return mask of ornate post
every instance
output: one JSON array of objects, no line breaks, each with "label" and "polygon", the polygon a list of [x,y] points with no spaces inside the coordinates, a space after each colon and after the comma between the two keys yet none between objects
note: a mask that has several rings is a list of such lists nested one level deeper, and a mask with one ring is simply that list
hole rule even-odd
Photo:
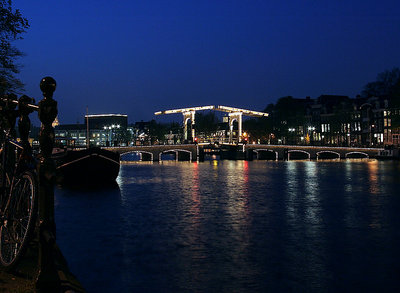
[{"label": "ornate post", "polygon": [[56,88],[56,81],[50,77],[44,77],[40,83],[40,88],[43,93],[44,98],[38,103],[39,106],[38,115],[41,122],[41,128],[39,138],[41,156],[38,167],[39,187],[39,227],[38,231],[39,235],[39,273],[36,285],[39,290],[47,291],[58,290],[60,285],[54,261],[53,251],[53,247],[55,243],[56,231],[54,215],[54,194],[55,166],[51,156],[54,143],[54,131],[52,124],[58,113],[57,107],[57,103],[53,98],[53,93]]},{"label": "ornate post", "polygon": [[39,189],[39,225],[38,229],[39,249],[39,273],[36,282],[36,287],[39,292],[85,292],[78,280],[69,272],[67,263],[56,243],[56,228],[54,214],[54,197],[55,165],[51,156],[55,138],[54,131],[52,124],[58,114],[57,103],[53,98],[53,94],[56,88],[56,81],[50,77],[46,77],[41,80],[40,87],[43,93],[44,98],[38,103],[39,108],[38,111],[39,118],[42,123],[39,139],[41,155],[40,161],[38,167]]}]

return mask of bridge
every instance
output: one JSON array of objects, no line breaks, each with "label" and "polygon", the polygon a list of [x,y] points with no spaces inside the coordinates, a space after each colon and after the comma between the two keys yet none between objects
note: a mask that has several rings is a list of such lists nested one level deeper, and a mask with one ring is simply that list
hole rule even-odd
[{"label": "bridge", "polygon": [[307,160],[330,159],[370,158],[375,158],[378,154],[381,148],[366,148],[344,147],[311,146],[283,145],[242,144],[228,144],[224,145],[204,144],[184,144],[180,145],[163,145],[141,146],[117,147],[104,147],[106,149],[120,153],[122,156],[131,153],[136,153],[140,155],[140,160],[157,162],[162,161],[163,154],[173,154],[176,161],[202,161],[207,154],[212,154],[219,155],[221,159],[232,159],[236,160],[240,159],[251,160]]}]

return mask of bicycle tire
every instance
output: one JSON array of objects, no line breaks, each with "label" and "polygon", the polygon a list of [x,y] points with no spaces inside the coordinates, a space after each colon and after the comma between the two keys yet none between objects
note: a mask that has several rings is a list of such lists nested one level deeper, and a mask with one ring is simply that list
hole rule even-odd
[{"label": "bicycle tire", "polygon": [[38,188],[35,173],[30,171],[26,171],[13,182],[9,198],[5,210],[2,225],[0,229],[0,262],[4,267],[13,268],[18,262],[25,251],[34,231],[35,227],[37,204],[36,205]]}]

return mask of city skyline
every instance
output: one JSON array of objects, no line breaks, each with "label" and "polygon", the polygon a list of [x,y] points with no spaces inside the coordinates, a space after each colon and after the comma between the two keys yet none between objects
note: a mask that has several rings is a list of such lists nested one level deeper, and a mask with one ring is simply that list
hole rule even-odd
[{"label": "city skyline", "polygon": [[42,2],[15,0],[12,7],[20,10],[29,21],[31,26],[21,40],[14,44],[28,55],[19,60],[23,67],[19,76],[26,85],[25,93],[39,100],[41,94],[38,85],[41,77],[49,75],[54,77],[59,85],[54,95],[59,104],[59,123],[72,123],[82,120],[88,105],[90,113],[123,113],[128,115],[132,121],[151,120],[154,112],[161,110],[210,104],[221,104],[261,111],[269,104],[284,96],[303,98],[307,96],[315,98],[323,94],[355,96],[360,93],[367,82],[374,81],[378,73],[399,66],[398,49],[400,45],[400,18],[397,12],[400,7],[399,1],[367,1],[308,3],[293,1],[283,4],[229,2],[215,3],[208,1],[198,3],[183,1],[168,2],[154,1],[143,3],[132,1],[120,1],[113,3],[102,1],[87,1],[83,2],[59,1],[49,6]]}]

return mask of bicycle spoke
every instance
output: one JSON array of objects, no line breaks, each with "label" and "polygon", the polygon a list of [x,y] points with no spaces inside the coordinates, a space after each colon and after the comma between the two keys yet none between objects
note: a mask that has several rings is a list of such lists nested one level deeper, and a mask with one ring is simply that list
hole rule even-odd
[{"label": "bicycle spoke", "polygon": [[34,206],[33,201],[35,197],[34,178],[31,173],[26,173],[12,183],[12,189],[6,208],[5,220],[1,228],[0,237],[1,244],[0,251],[1,262],[5,265],[8,266],[16,263],[27,244],[29,235],[34,226],[33,211]]},{"label": "bicycle spoke", "polygon": [[18,251],[20,242],[17,241],[12,233],[10,233],[9,229],[5,226],[2,227],[1,235],[1,239],[2,245],[1,249],[3,259],[7,262],[9,262],[13,260]]}]

